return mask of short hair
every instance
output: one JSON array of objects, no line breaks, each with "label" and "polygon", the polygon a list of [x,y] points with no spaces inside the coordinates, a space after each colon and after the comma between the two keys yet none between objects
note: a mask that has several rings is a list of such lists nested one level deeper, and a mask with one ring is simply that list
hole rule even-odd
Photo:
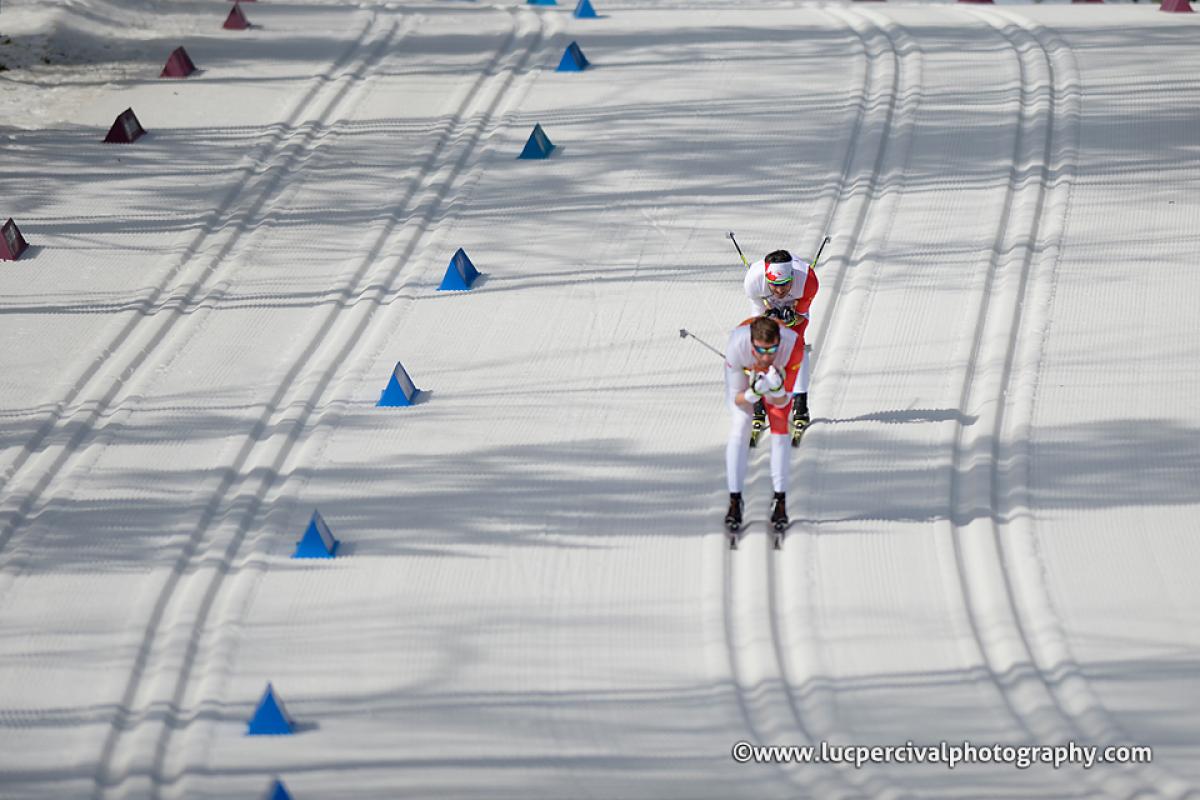
[{"label": "short hair", "polygon": [[780,331],[778,323],[775,319],[765,316],[759,316],[752,321],[751,326],[751,339],[763,342],[772,343],[779,341],[780,337]]},{"label": "short hair", "polygon": [[785,263],[793,260],[792,256],[787,250],[781,249],[770,253],[764,258],[765,263]]}]

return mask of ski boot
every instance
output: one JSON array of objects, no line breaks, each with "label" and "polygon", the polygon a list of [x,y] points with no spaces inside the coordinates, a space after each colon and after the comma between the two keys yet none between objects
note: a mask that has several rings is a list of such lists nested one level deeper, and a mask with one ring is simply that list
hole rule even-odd
[{"label": "ski boot", "polygon": [[725,517],[725,524],[729,534],[730,549],[737,549],[737,533],[742,523],[744,503],[740,492],[736,493],[730,493],[730,503],[728,511]]},{"label": "ski boot", "polygon": [[753,448],[756,447],[761,436],[767,426],[767,417],[764,402],[761,398],[755,403],[751,433],[749,443],[749,447]]},{"label": "ski boot", "polygon": [[789,523],[786,507],[786,492],[774,492],[774,498],[773,509],[771,515],[771,521],[775,532],[774,537],[774,545],[775,549],[781,549],[785,530]]},{"label": "ski boot", "polygon": [[793,415],[791,429],[791,445],[794,447],[798,446],[810,422],[807,400],[807,393],[800,393],[793,396]]}]

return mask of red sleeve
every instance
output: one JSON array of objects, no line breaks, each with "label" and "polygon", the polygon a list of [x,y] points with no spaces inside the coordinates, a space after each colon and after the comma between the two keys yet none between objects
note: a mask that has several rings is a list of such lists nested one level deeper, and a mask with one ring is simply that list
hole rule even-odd
[{"label": "red sleeve", "polygon": [[812,302],[819,287],[819,282],[815,270],[810,268],[808,271],[802,295],[794,304],[794,309],[798,315],[808,313]]}]

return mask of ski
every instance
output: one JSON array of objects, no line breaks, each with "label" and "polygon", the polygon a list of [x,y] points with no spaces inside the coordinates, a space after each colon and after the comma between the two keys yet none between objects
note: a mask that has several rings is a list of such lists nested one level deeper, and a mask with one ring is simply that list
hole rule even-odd
[{"label": "ski", "polygon": [[744,502],[740,493],[731,493],[730,498],[730,505],[724,520],[728,538],[730,550],[736,550],[738,543],[738,532],[741,527],[743,519]]},{"label": "ski", "polygon": [[767,426],[767,422],[765,409],[761,411],[756,407],[752,425],[749,443],[749,448],[755,448]]},{"label": "ski", "polygon": [[791,432],[791,444],[793,448],[798,446],[810,422],[807,392],[794,395],[793,400],[793,411],[790,428]]},{"label": "ski", "polygon": [[807,420],[792,418],[791,447],[798,447],[809,424]]},{"label": "ski", "polygon": [[766,427],[755,420],[752,429],[749,442],[749,448],[756,448],[763,432]]},{"label": "ski", "polygon": [[786,495],[782,492],[776,492],[774,496],[774,503],[770,520],[774,531],[773,543],[776,550],[781,549],[786,529],[789,523],[789,519],[786,508]]}]

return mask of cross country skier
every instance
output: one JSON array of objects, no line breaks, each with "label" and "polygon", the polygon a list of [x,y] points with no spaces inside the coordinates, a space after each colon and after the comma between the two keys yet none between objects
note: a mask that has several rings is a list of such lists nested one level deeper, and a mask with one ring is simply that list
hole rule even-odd
[{"label": "cross country skier", "polygon": [[747,467],[748,453],[747,444],[755,405],[763,400],[771,431],[771,472],[775,499],[770,520],[778,531],[787,526],[786,495],[790,469],[790,444],[788,430],[788,418],[792,401],[792,391],[803,360],[802,340],[795,330],[783,327],[773,318],[764,315],[743,322],[731,333],[725,355],[725,384],[732,420],[726,451],[727,483],[730,494],[730,506],[724,522],[732,532],[741,526],[743,506],[742,491]]},{"label": "cross country skier", "polygon": [[[788,251],[780,249],[769,253],[762,261],[756,262],[748,268],[744,281],[744,289],[751,302],[754,315],[764,314],[778,319],[780,323],[798,334],[800,351],[804,354],[793,402],[792,445],[797,444],[810,421],[808,405],[809,375],[809,359],[806,351],[804,336],[809,319],[809,309],[819,286],[815,270],[803,261],[794,259]],[[766,410],[761,402],[755,408],[751,446],[755,445],[766,424]]]}]

